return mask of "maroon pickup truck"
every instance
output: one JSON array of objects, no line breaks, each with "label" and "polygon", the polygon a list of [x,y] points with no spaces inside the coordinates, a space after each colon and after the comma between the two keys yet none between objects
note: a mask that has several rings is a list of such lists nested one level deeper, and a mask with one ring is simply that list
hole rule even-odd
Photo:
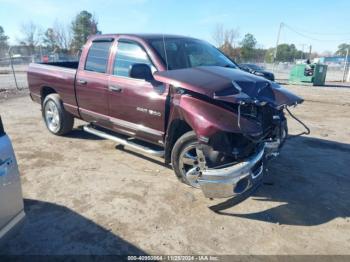
[{"label": "maroon pickup truck", "polygon": [[136,150],[164,158],[166,163],[171,163],[177,177],[186,184],[202,190],[205,196],[211,198],[232,197],[247,192],[259,185],[264,174],[265,160],[278,154],[280,148],[287,136],[287,127],[284,109],[304,101],[276,83],[240,70],[236,64],[213,46],[203,41],[188,37],[165,35],[114,34],[93,36],[87,42],[82,51],[79,62],[61,62],[41,64],[30,64],[28,72],[28,81],[32,100],[41,104],[43,118],[49,131],[56,135],[64,135],[72,130],[74,118],[82,119],[88,123],[83,129],[88,132],[113,141]]}]

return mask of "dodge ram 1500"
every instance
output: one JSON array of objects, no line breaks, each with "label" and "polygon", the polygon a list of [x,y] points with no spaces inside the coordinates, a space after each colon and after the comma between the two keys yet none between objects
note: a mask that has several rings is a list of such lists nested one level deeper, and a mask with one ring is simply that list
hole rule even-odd
[{"label": "dodge ram 1500", "polygon": [[82,119],[88,123],[83,130],[143,152],[163,157],[166,163],[171,163],[177,177],[186,184],[202,190],[205,196],[211,198],[232,197],[237,196],[259,185],[264,174],[265,160],[277,154],[287,136],[287,125],[284,113],[285,108],[304,101],[276,83],[243,71],[230,59],[209,43],[188,37],[166,35],[118,34],[91,36],[82,50],[79,62],[61,62],[42,64],[30,64],[28,72],[28,80],[31,98],[42,105],[42,116],[49,131],[56,135],[64,135],[72,130],[74,118]]}]

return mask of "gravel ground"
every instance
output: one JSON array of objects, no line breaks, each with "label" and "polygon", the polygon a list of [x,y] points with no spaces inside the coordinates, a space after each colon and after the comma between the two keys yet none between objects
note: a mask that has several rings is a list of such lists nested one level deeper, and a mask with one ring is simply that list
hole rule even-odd
[{"label": "gravel ground", "polygon": [[[350,254],[350,174],[349,170],[350,156],[350,89],[323,88],[290,86],[289,88],[305,98],[306,102],[292,111],[310,126],[312,135],[290,139],[286,144],[279,158],[271,163],[263,185],[250,197],[238,204],[232,200],[206,200],[200,191],[189,187],[179,182],[171,169],[163,165],[161,160],[122,149],[110,141],[97,138],[81,131],[78,127],[83,123],[76,121],[76,128],[69,136],[59,137],[52,135],[47,131],[41,118],[39,105],[32,103],[28,97],[23,95],[0,101],[0,112],[7,131],[13,142],[21,173],[26,215],[26,219],[19,231],[0,247],[0,254],[165,254]],[[296,134],[303,129],[294,121],[289,121],[290,132]]]}]

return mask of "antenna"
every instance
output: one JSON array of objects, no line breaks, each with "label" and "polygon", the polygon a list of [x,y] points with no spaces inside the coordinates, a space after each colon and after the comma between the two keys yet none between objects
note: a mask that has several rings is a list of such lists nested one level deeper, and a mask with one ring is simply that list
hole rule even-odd
[{"label": "antenna", "polygon": [[167,72],[169,68],[168,67],[168,61],[166,48],[165,41],[165,37],[163,33],[162,37],[163,35],[163,45],[165,57],[166,67]]}]

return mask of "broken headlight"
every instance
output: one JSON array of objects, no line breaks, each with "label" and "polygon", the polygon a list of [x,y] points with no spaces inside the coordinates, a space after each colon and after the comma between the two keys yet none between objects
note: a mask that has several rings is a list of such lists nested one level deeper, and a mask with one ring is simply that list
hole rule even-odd
[{"label": "broken headlight", "polygon": [[258,117],[258,109],[256,105],[252,104],[243,104],[245,105],[241,105],[240,112],[242,116],[255,119]]}]

